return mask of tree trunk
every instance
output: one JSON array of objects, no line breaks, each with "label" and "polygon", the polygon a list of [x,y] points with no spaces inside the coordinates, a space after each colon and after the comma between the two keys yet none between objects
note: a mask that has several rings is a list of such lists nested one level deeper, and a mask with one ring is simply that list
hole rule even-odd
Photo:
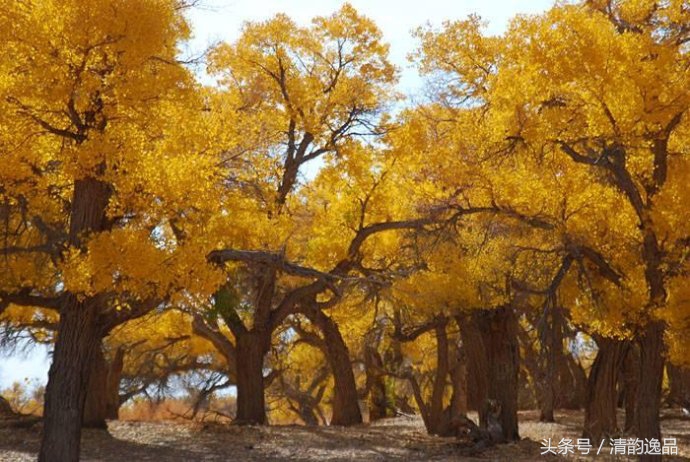
[{"label": "tree trunk", "polygon": [[559,358],[559,388],[560,392],[557,402],[557,407],[568,409],[582,409],[585,401],[587,377],[581,366],[576,362],[571,353],[566,351],[561,354]]},{"label": "tree trunk", "polygon": [[267,421],[265,401],[263,367],[264,369],[264,358],[270,343],[270,337],[263,332],[251,330],[236,336],[237,402],[237,411],[235,423],[243,425],[266,425]]},{"label": "tree trunk", "polygon": [[[661,434],[659,416],[664,367],[664,345],[663,341],[664,329],[663,323],[656,321],[650,323],[638,339],[640,351],[640,372],[636,397],[635,417],[636,421],[636,437],[654,439],[661,441]],[[639,460],[659,460],[662,456],[642,455]]]},{"label": "tree trunk", "polygon": [[484,403],[488,398],[489,380],[489,368],[487,355],[484,344],[484,340],[481,334],[477,320],[477,314],[465,315],[455,317],[460,330],[466,362],[467,404],[468,408],[480,412]]},{"label": "tree trunk", "polygon": [[388,417],[390,408],[387,395],[385,377],[382,372],[384,367],[382,358],[375,346],[371,345],[367,345],[364,352],[366,373],[367,377],[367,387],[369,394],[368,404],[369,410],[369,422],[373,422]]},{"label": "tree trunk", "polygon": [[561,308],[558,307],[556,298],[551,294],[547,302],[550,308],[547,309],[545,319],[540,324],[539,333],[542,347],[540,353],[541,360],[540,362],[545,374],[543,390],[544,394],[541,403],[540,422],[555,422],[554,412],[557,405],[557,399],[560,394],[559,365],[563,358],[563,327],[565,320]]},{"label": "tree trunk", "polygon": [[450,370],[450,374],[452,386],[452,394],[450,407],[454,415],[467,415],[468,410],[467,379],[467,367],[464,348],[457,348],[457,352],[454,364]]},{"label": "tree trunk", "polygon": [[[92,358],[94,353],[99,346],[102,335],[98,320],[101,297],[81,299],[71,293],[64,293],[60,310],[60,317],[56,342],[46,390],[44,412],[44,431],[39,456],[39,462],[75,462],[79,460],[82,418]],[[108,184],[92,178],[85,178],[75,182],[71,206],[70,223],[68,241],[71,248],[82,248],[81,239],[90,233],[102,231],[109,227],[105,212],[112,192]]]},{"label": "tree trunk", "polygon": [[362,417],[359,405],[359,398],[354,373],[352,367],[348,348],[342,336],[336,323],[319,309],[312,309],[307,315],[311,322],[321,330],[326,346],[326,355],[333,374],[334,382],[334,393],[331,425],[347,426],[362,424]]},{"label": "tree trunk", "polygon": [[499,419],[505,441],[516,441],[520,439],[518,428],[517,409],[519,358],[519,347],[517,337],[517,321],[512,307],[505,307],[488,311],[484,312],[483,329],[484,344],[489,360],[489,398],[498,402],[500,406]]},{"label": "tree trunk", "polygon": [[106,419],[115,420],[119,419],[119,411],[121,404],[119,392],[120,392],[120,383],[124,366],[124,360],[125,350],[122,348],[118,348],[110,364],[108,376],[107,391],[108,401],[106,407]]},{"label": "tree trunk", "polygon": [[678,406],[686,409],[690,409],[690,368],[686,367],[676,366],[669,363],[667,366],[667,373],[669,381],[669,393],[667,399],[668,406]]},{"label": "tree trunk", "polygon": [[94,352],[91,364],[91,368],[82,422],[82,426],[86,428],[107,428],[106,420],[108,397],[108,364],[106,360],[101,345]]},{"label": "tree trunk", "polygon": [[588,377],[583,438],[589,438],[593,444],[598,445],[602,440],[613,436],[618,432],[616,416],[617,390],[616,386],[619,369],[626,355],[627,342],[601,337],[596,337],[598,351]]},{"label": "tree trunk", "polygon": [[79,302],[76,296],[69,294],[67,303],[61,309],[57,340],[49,373],[49,378],[46,390],[44,410],[44,433],[39,458],[39,462],[75,462],[79,460],[82,418],[91,368],[91,362],[95,351],[99,348],[101,336],[96,321],[98,305],[91,300],[86,302]]},{"label": "tree trunk", "polygon": [[13,418],[17,416],[15,412],[12,408],[9,402],[4,397],[0,396],[0,419],[5,418]]},{"label": "tree trunk", "polygon": [[106,420],[116,420],[119,416],[120,401],[119,394],[119,385],[123,367],[124,349],[117,349],[110,363],[106,359],[102,348],[98,348],[94,355],[87,393],[82,426],[88,428],[107,428]]},{"label": "tree trunk", "polygon": [[631,344],[628,349],[623,365],[622,383],[623,393],[623,399],[625,410],[625,424],[624,428],[625,432],[633,434],[636,433],[635,429],[636,421],[635,414],[636,398],[640,373],[640,359],[638,345]]},{"label": "tree trunk", "polygon": [[[474,403],[470,403],[469,407],[474,407],[479,413],[480,427],[494,434],[500,433],[500,441],[515,441],[519,439],[517,412],[519,361],[519,346],[517,336],[518,329],[517,320],[512,307],[484,310],[455,318],[460,327],[467,364],[468,389],[474,388]],[[500,429],[491,429],[492,426],[500,426]]]},{"label": "tree trunk", "polygon": [[429,433],[441,436],[449,436],[449,431],[448,424],[450,419],[443,419],[444,403],[444,399],[447,380],[449,360],[448,349],[448,339],[446,331],[447,321],[435,327],[437,361],[431,399],[430,403],[428,407]]},{"label": "tree trunk", "polygon": [[521,345],[521,350],[523,354],[522,360],[526,370],[526,374],[529,378],[527,382],[537,408],[542,410],[542,405],[544,382],[543,373],[540,368],[538,354],[533,346],[534,341],[532,340],[526,327],[519,326],[518,331],[519,341]]}]

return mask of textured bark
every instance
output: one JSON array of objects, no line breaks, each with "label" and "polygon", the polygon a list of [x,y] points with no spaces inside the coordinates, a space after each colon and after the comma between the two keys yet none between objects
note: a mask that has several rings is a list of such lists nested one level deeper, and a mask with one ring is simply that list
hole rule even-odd
[{"label": "textured bark", "polygon": [[466,415],[468,411],[467,388],[467,366],[464,348],[459,348],[455,360],[454,365],[450,372],[451,383],[453,392],[452,393],[450,406],[453,415]]},{"label": "textured bark", "polygon": [[631,344],[627,350],[626,358],[623,363],[622,380],[622,397],[625,410],[625,422],[624,429],[626,433],[634,434],[636,431],[635,427],[636,423],[635,412],[637,391],[639,382],[640,370],[640,361],[639,350],[636,344]]},{"label": "textured bark", "polygon": [[82,422],[82,426],[86,428],[107,428],[106,418],[107,410],[107,404],[109,400],[108,393],[108,364],[103,353],[102,348],[99,346],[94,352],[91,364],[91,368]]},{"label": "textured bark", "polygon": [[[482,322],[484,343],[488,357],[489,371],[489,399],[498,402],[500,406],[499,420],[505,441],[516,441],[520,439],[518,430],[517,407],[519,359],[519,349],[517,337],[517,319],[511,306],[485,311]],[[485,422],[489,423],[486,417]]]},{"label": "textured bark", "polygon": [[236,347],[237,411],[235,422],[242,425],[267,425],[267,420],[264,389],[264,377],[263,373],[264,359],[270,344],[270,335],[260,331],[248,331],[236,336]]},{"label": "textured bark", "polygon": [[626,355],[627,347],[626,342],[597,336],[596,341],[599,348],[588,378],[583,437],[589,438],[592,443],[598,445],[602,439],[612,437],[618,432],[616,416],[617,390],[616,386],[619,371]]},{"label": "textured bark", "polygon": [[365,367],[367,378],[367,388],[369,395],[369,400],[368,404],[369,410],[369,422],[371,422],[391,416],[386,388],[385,377],[383,373],[384,365],[381,356],[375,346],[371,345],[366,345],[364,353],[365,361]]},{"label": "textured bark", "polygon": [[555,422],[554,411],[558,404],[557,400],[561,392],[560,385],[559,366],[563,359],[563,342],[564,338],[563,329],[565,321],[561,308],[557,306],[555,297],[552,295],[548,301],[549,305],[543,322],[538,323],[541,343],[540,358],[540,368],[544,371],[543,375],[542,396],[540,402],[540,422]]},{"label": "textured bark", "polygon": [[538,409],[541,409],[541,401],[543,398],[542,390],[544,386],[543,374],[540,368],[538,354],[533,346],[534,343],[525,327],[518,326],[518,336],[521,347],[523,364],[529,377],[529,387],[534,399],[535,404]]},{"label": "textured bark", "polygon": [[44,412],[44,433],[39,458],[40,462],[77,462],[79,458],[82,419],[93,354],[100,345],[100,334],[96,321],[98,304],[79,302],[75,296],[69,295],[69,301],[61,308],[58,336],[49,373],[49,378],[46,390]]},{"label": "textured bark", "polygon": [[106,420],[114,420],[118,418],[120,404],[119,385],[123,367],[124,350],[118,349],[113,356],[112,360],[108,362],[101,348],[97,348],[93,358],[83,418],[83,427],[90,428],[107,428]]},{"label": "textured bark", "polygon": [[448,423],[449,419],[444,419],[443,413],[444,409],[443,402],[446,386],[446,382],[449,368],[448,365],[448,339],[446,331],[447,322],[436,326],[435,328],[437,360],[435,375],[432,392],[431,400],[427,410],[429,424],[428,425],[429,433],[441,436],[449,436]]},{"label": "textured bark", "polygon": [[478,407],[481,428],[489,430],[492,416],[490,412],[498,412],[496,424],[500,425],[500,440],[505,441],[519,440],[517,411],[519,360],[518,329],[517,320],[511,306],[495,309],[482,311],[456,318],[460,327],[467,363],[467,376],[468,384],[475,389],[475,402],[468,405]]},{"label": "textured bark", "polygon": [[335,322],[319,309],[312,309],[305,313],[310,321],[321,331],[326,347],[326,357],[334,377],[334,393],[331,425],[351,426],[363,423],[359,402],[359,396],[348,348]]},{"label": "textured bark", "polygon": [[[663,322],[650,320],[641,332],[636,337],[640,359],[635,411],[635,424],[636,436],[643,439],[656,439],[661,441],[660,418],[661,395],[665,360],[664,336],[665,326]],[[645,275],[650,297],[647,309],[650,313],[666,305],[667,294],[664,281],[665,277],[662,267],[663,253],[659,245],[652,220],[649,215],[647,209],[639,213],[642,229],[644,234],[642,254],[645,265]],[[645,454],[640,457],[641,461],[661,460],[661,456]],[[662,144],[661,151],[665,151]]]},{"label": "textured bark", "polygon": [[575,360],[572,354],[565,352],[559,356],[559,395],[557,401],[557,408],[574,409],[583,409],[586,395],[587,377],[585,371]]},{"label": "textured bark", "polygon": [[[102,333],[98,321],[99,309],[101,302],[98,297],[82,299],[71,293],[66,293],[62,298],[58,331],[45,397],[44,416],[44,431],[39,456],[39,462],[75,462],[79,460],[82,418],[92,358],[94,353],[99,346]],[[106,230],[108,224],[105,213],[111,193],[110,187],[105,183],[92,178],[86,178],[75,182],[71,206],[70,225],[68,241],[73,248],[81,248],[81,240],[85,234]]]},{"label": "textured bark", "polygon": [[467,400],[469,409],[479,412],[482,408],[484,402],[488,399],[489,381],[489,369],[488,360],[484,344],[484,340],[478,326],[476,315],[464,315],[456,317],[456,321],[460,329],[466,361]]},{"label": "textured bark", "polygon": [[671,364],[667,364],[667,373],[669,381],[669,393],[667,399],[667,403],[671,406],[677,406],[690,409],[690,368],[677,366]]},{"label": "textured bark", "polygon": [[[659,322],[651,322],[645,329],[642,335],[638,337],[638,343],[640,350],[640,372],[636,397],[635,418],[636,435],[640,438],[655,438],[661,441],[661,434],[659,417],[664,365],[664,345],[663,341],[664,325]],[[659,460],[661,456],[647,455],[640,456],[640,460]]]}]

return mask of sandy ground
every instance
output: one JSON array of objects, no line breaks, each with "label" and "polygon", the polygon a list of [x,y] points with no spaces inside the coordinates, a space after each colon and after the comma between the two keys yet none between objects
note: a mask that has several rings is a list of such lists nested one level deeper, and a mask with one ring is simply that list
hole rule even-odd
[{"label": "sandy ground", "polygon": [[[468,443],[449,438],[440,438],[427,436],[421,422],[418,418],[397,418],[352,428],[323,427],[311,428],[297,426],[249,427],[171,422],[110,422],[109,431],[86,430],[83,437],[82,460],[91,462],[184,461],[382,461],[507,461],[514,462],[561,459],[565,457],[541,456],[541,439],[551,438],[557,441],[564,437],[578,438],[583,413],[577,412],[557,413],[557,423],[547,424],[536,422],[536,412],[522,412],[520,430],[523,440],[517,443],[492,447],[480,452],[470,447]],[[0,427],[0,461],[35,461],[41,428],[36,426],[28,429]],[[680,456],[665,460],[690,460],[690,420],[684,419],[678,413],[667,411],[662,422],[665,435],[677,437]],[[585,457],[569,455],[567,460],[634,460],[623,457],[607,456]]]}]

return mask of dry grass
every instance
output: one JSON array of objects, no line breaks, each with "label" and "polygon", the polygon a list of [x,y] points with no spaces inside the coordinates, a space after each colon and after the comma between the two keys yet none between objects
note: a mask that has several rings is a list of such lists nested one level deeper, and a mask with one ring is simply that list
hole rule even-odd
[{"label": "dry grass", "polygon": [[187,399],[181,399],[167,398],[160,401],[156,401],[144,399],[135,400],[123,406],[120,410],[120,420],[127,421],[152,422],[157,421],[186,421],[190,420],[201,421],[210,421],[228,423],[230,419],[229,416],[233,415],[235,411],[235,400],[231,396],[218,399],[214,399],[211,405],[205,407],[199,410],[195,417],[192,413],[193,404]]}]

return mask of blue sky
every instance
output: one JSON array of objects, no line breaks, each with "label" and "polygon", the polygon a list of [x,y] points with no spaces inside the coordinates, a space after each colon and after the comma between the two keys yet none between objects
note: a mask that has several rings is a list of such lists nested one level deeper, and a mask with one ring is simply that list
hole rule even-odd
[{"label": "blue sky", "polygon": [[[478,14],[489,23],[487,29],[490,33],[501,33],[515,14],[534,14],[542,12],[553,4],[554,0],[371,0],[349,0],[350,4],[363,14],[374,20],[384,34],[385,41],[389,43],[391,60],[401,69],[400,90],[409,96],[420,90],[421,82],[416,72],[407,64],[407,55],[415,49],[416,43],[410,32],[414,29],[427,23],[438,26],[445,20],[463,19],[472,14]],[[285,13],[298,23],[307,25],[313,17],[330,15],[344,4],[343,0],[202,0],[202,6],[189,14],[196,32],[190,48],[197,53],[220,41],[231,41],[237,38],[245,21],[260,21],[279,13]]]},{"label": "blue sky", "polygon": [[[445,20],[462,19],[473,13],[479,14],[488,24],[488,32],[500,33],[507,25],[511,17],[517,14],[534,14],[542,12],[553,4],[553,0],[351,0],[350,2],[358,11],[374,20],[382,30],[385,41],[390,44],[391,60],[402,70],[399,90],[412,97],[421,89],[422,82],[416,72],[407,63],[407,55],[415,49],[416,44],[409,32],[415,28],[428,23],[438,26]],[[202,5],[188,13],[195,33],[189,46],[191,54],[198,54],[209,46],[221,41],[231,41],[237,38],[243,22],[263,20],[281,12],[287,14],[300,24],[308,24],[312,17],[328,15],[339,8],[345,1],[338,0],[202,0]],[[12,382],[28,379],[38,383],[45,383],[49,366],[48,351],[45,347],[37,347],[18,355],[0,357],[0,390],[10,386]]]}]

